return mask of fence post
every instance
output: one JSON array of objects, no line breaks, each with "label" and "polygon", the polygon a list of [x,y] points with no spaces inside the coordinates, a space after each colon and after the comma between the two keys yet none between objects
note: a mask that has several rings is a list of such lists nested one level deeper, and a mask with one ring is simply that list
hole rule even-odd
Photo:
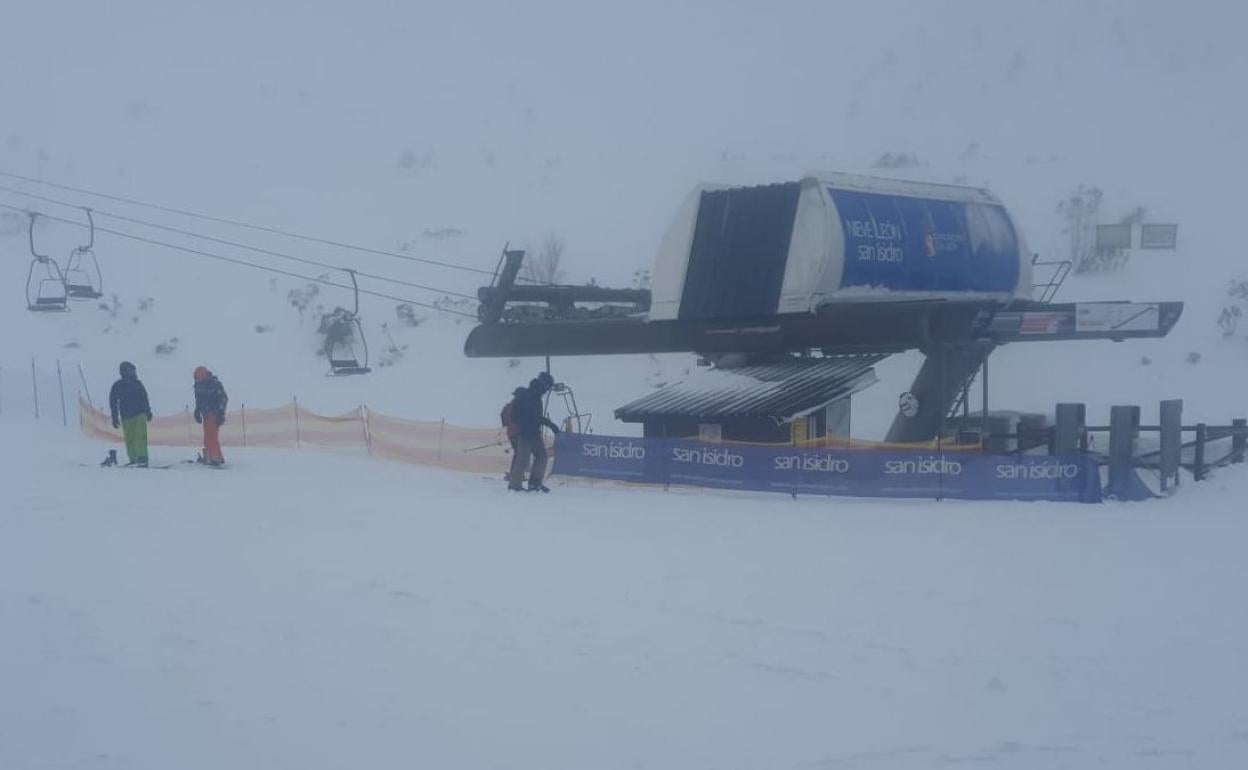
[{"label": "fence post", "polygon": [[77,368],[89,406],[94,410],[94,405],[90,393],[81,363],[77,363]]},{"label": "fence post", "polygon": [[56,362],[59,395],[62,409],[62,417],[63,427],[68,427],[67,417],[67,413],[63,383],[62,368],[58,358]]},{"label": "fence post", "polygon": [[1179,483],[1182,448],[1182,435],[1181,430],[1183,401],[1179,399],[1163,400],[1160,404],[1160,442],[1159,465],[1162,492],[1168,492],[1172,479],[1176,487]]},{"label": "fence post", "polygon": [[297,448],[301,446],[301,433],[299,415],[299,409],[297,397],[292,397],[294,406],[295,427],[296,437],[296,444]]},{"label": "fence post", "polygon": [[1232,421],[1232,449],[1231,462],[1237,464],[1245,462],[1246,449],[1248,451],[1248,419],[1242,418],[1237,418]]},{"label": "fence post", "polygon": [[361,405],[359,408],[366,447],[367,454],[371,457],[373,452],[370,421],[370,413],[367,405]]},{"label": "fence post", "polygon": [[440,467],[442,465],[443,453],[444,431],[446,422],[444,417],[440,423],[438,443],[437,465]]},{"label": "fence post", "polygon": [[31,364],[32,386],[34,409],[34,415],[36,420],[40,419],[39,403],[37,382],[36,365],[35,360],[32,356]]},{"label": "fence post", "polygon": [[1196,426],[1196,441],[1194,455],[1193,476],[1195,481],[1201,481],[1205,479],[1205,459],[1207,435],[1207,425],[1199,422]]},{"label": "fence post", "polygon": [[1140,420],[1140,410],[1138,406],[1119,406],[1111,406],[1109,453],[1109,478],[1107,491],[1116,497],[1120,496],[1126,492],[1132,472],[1136,443],[1136,437]]},{"label": "fence post", "polygon": [[191,412],[189,405],[184,405],[184,414],[187,427],[187,434],[188,446],[194,446],[194,439],[192,426],[193,422]]},{"label": "fence post", "polygon": [[246,419],[245,412],[245,404],[240,404],[240,415],[242,434],[242,446],[247,447]]}]

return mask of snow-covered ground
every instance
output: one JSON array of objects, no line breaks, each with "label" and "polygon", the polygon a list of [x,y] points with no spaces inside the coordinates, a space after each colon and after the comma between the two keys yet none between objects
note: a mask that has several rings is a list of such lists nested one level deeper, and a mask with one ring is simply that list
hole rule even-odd
[{"label": "snow-covered ground", "polygon": [[[0,524],[0,768],[686,768],[919,768],[970,763],[1016,768],[1238,767],[1248,763],[1248,616],[1243,607],[1248,523],[1240,510],[1248,475],[1234,470],[1168,501],[1100,506],[852,501],[559,486],[548,496],[507,496],[500,481],[315,451],[232,450],[229,473],[188,466],[143,472],[79,466],[100,456],[102,445],[10,417],[0,421],[6,440],[31,448],[4,463],[6,502]],[[179,450],[157,450],[156,458],[180,460]]]}]

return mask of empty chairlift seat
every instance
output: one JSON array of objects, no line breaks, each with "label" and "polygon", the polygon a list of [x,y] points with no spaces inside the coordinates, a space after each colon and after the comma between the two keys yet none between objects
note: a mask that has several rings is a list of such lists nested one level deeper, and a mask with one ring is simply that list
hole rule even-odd
[{"label": "empty chairlift seat", "polygon": [[70,254],[64,271],[65,289],[68,298],[82,300],[96,299],[102,297],[102,275],[97,258],[93,251],[94,235],[94,224],[91,210],[84,208],[88,219],[90,233],[88,243],[74,248]]},{"label": "empty chairlift seat", "polygon": [[64,311],[68,309],[68,294],[65,276],[57,262],[48,256],[37,253],[34,247],[33,232],[37,214],[31,213],[29,231],[32,260],[29,267],[26,285],[26,296],[28,309],[35,312]]}]

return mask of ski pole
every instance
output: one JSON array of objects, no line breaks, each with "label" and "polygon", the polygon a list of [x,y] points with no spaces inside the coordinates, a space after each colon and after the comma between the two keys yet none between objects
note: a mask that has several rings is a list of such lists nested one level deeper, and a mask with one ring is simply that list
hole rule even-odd
[{"label": "ski pole", "polygon": [[504,445],[502,440],[497,441],[492,443],[470,448],[463,450],[465,454],[477,451],[491,447],[500,446]]}]

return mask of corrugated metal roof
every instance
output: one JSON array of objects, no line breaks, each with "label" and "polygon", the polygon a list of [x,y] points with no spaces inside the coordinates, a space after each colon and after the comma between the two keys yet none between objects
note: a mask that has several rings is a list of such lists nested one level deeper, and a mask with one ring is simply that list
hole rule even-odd
[{"label": "corrugated metal roof", "polygon": [[869,355],[865,356],[799,359],[730,369],[713,369],[697,373],[679,383],[666,387],[615,410],[616,418],[626,422],[673,416],[707,418],[742,417],[770,417],[789,420],[864,389],[878,381],[872,367],[885,356]]}]

